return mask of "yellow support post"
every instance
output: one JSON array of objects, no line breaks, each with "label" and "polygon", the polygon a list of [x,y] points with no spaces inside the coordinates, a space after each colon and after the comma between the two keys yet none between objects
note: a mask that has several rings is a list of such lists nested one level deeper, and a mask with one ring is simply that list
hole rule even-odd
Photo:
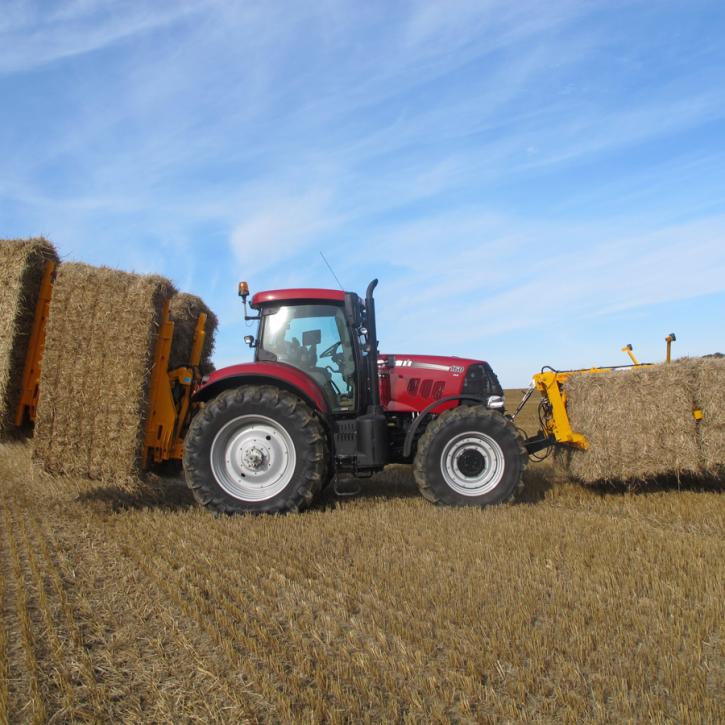
[{"label": "yellow support post", "polygon": [[[566,395],[559,386],[568,379],[569,374],[549,371],[535,375],[534,379],[537,389],[549,400],[552,415],[547,424],[549,429],[547,432],[555,437],[556,441],[560,443],[567,443],[583,449],[589,448],[586,437],[573,431],[566,410]],[[599,372],[595,368],[590,372]]]},{"label": "yellow support post", "polygon": [[633,348],[631,344],[629,344],[621,348],[621,352],[626,352],[632,361],[634,365],[638,366],[640,364],[635,356],[633,352]]},{"label": "yellow support post", "polygon": [[148,467],[150,455],[156,463],[164,460],[164,452],[168,450],[173,434],[176,417],[176,409],[169,380],[168,369],[174,328],[174,324],[170,319],[169,310],[170,304],[167,300],[163,308],[158,337],[155,348],[149,395],[149,409],[142,466]]},{"label": "yellow support post", "polygon": [[677,340],[675,333],[671,333],[665,338],[666,344],[666,362],[669,363],[671,362],[671,343]]},{"label": "yellow support post", "polygon": [[195,379],[200,379],[201,375],[199,369],[206,334],[205,329],[207,318],[207,313],[201,313],[197,321],[190,360],[190,368],[182,368],[177,372],[177,378],[184,387],[183,394],[179,402],[178,413],[170,455],[171,458],[178,459],[183,458],[183,451],[184,445],[183,434],[191,404],[192,385]]},{"label": "yellow support post", "polygon": [[54,261],[48,261],[45,266],[43,274],[27,351],[24,366],[21,386],[21,396],[16,410],[15,423],[18,427],[23,425],[27,417],[30,421],[35,421],[39,394],[39,384],[46,334],[46,330],[53,285],[54,276],[57,265]]},{"label": "yellow support post", "polygon": [[[167,302],[163,310],[160,328],[155,350],[150,389],[150,399],[149,416],[146,430],[143,463],[145,469],[151,462],[158,463],[172,459],[181,459],[183,455],[183,434],[191,404],[191,397],[194,383],[199,381],[201,377],[199,369],[205,336],[207,316],[204,312],[198,317],[190,358],[190,366],[168,371],[175,324],[169,318],[169,303]],[[180,385],[184,392],[175,399],[174,391]]]}]

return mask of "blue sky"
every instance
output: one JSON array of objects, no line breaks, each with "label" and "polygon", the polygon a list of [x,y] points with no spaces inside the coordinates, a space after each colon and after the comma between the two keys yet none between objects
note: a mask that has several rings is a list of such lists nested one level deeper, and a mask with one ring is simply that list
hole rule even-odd
[{"label": "blue sky", "polygon": [[44,234],[55,242],[65,258],[167,275],[181,288],[202,295],[221,317],[216,365],[249,359],[235,283],[247,278],[253,291],[281,286],[337,286],[318,254],[322,249],[346,288],[362,292],[370,278],[379,276],[378,327],[383,351],[456,354],[489,360],[506,386],[523,385],[544,363],[561,368],[627,361],[619,347],[631,342],[642,359],[662,359],[665,334],[676,331],[678,355],[725,351],[725,8],[724,2],[509,2],[456,0],[433,2],[271,2],[67,0],[59,3],[3,0],[0,18],[0,238]]}]

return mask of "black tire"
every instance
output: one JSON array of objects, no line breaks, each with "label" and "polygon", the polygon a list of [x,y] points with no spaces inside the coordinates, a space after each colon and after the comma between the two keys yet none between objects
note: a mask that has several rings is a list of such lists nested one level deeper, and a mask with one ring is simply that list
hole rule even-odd
[{"label": "black tire", "polygon": [[[274,386],[258,386],[250,385],[224,391],[205,405],[192,420],[185,441],[183,461],[186,481],[198,502],[214,511],[224,513],[281,513],[301,511],[312,503],[327,479],[328,458],[327,441],[321,422],[309,406],[297,396]],[[238,431],[243,430],[244,420],[254,420],[254,416],[271,421],[293,447],[294,469],[284,488],[268,499],[258,500],[232,495],[228,479],[224,486],[217,477],[212,461],[212,447],[218,434],[223,436],[227,430],[235,432],[235,421],[240,420]],[[288,469],[284,474],[285,479],[290,475]]]},{"label": "black tire", "polygon": [[414,461],[414,476],[421,494],[432,503],[459,506],[481,506],[499,504],[513,499],[523,485],[522,477],[528,458],[518,431],[501,413],[477,406],[462,406],[446,411],[429,424],[419,441]]}]

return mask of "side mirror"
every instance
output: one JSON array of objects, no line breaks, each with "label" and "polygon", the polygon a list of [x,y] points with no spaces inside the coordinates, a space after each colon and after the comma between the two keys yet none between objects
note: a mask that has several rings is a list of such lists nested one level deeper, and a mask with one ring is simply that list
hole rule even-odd
[{"label": "side mirror", "polygon": [[250,348],[254,347],[256,343],[255,339],[253,335],[248,335],[244,336],[244,341]]}]

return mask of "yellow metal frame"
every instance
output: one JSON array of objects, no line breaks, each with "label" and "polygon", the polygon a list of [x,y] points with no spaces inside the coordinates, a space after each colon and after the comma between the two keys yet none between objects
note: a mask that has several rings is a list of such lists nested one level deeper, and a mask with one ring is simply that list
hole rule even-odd
[{"label": "yellow metal frame", "polygon": [[55,273],[57,266],[55,261],[48,261],[44,268],[29,341],[24,366],[21,387],[21,393],[15,416],[15,423],[19,428],[27,420],[35,422],[39,395],[39,384],[42,360],[44,350],[48,317]]},{"label": "yellow metal frame", "polygon": [[671,348],[672,342],[676,341],[676,337],[674,333],[671,333],[665,337],[666,345],[666,363],[671,363]]},{"label": "yellow metal frame", "polygon": [[[617,368],[603,367],[560,372],[556,371],[546,371],[534,375],[534,385],[549,402],[550,406],[550,415],[546,421],[544,433],[554,438],[559,443],[567,444],[585,450],[589,447],[589,442],[584,435],[574,432],[571,426],[566,407],[566,394],[561,386],[573,375],[607,373]],[[636,367],[650,365],[637,363]]]},{"label": "yellow metal frame", "polygon": [[571,445],[585,450],[590,446],[587,438],[583,435],[573,431],[566,409],[566,394],[561,386],[574,374],[595,374],[608,372],[613,368],[592,368],[583,370],[560,372],[550,371],[542,372],[534,375],[534,384],[541,394],[549,401],[551,413],[545,424],[546,428],[544,432],[555,438],[557,442]]},{"label": "yellow metal frame", "polygon": [[[205,338],[206,314],[202,312],[197,320],[191,354],[188,367],[182,367],[168,371],[175,324],[170,320],[169,301],[163,308],[159,332],[155,348],[150,386],[148,419],[146,428],[143,461],[143,466],[147,467],[151,462],[158,463],[172,459],[181,459],[183,455],[183,435],[191,405],[191,397],[194,385],[200,381],[201,376],[199,368]],[[181,395],[175,397],[174,392],[181,389]]]},{"label": "yellow metal frame", "polygon": [[[566,407],[566,394],[561,386],[573,375],[606,373],[618,368],[604,367],[561,372],[553,371],[548,371],[535,374],[533,378],[535,387],[549,402],[550,414],[545,422],[545,428],[544,433],[554,438],[556,442],[570,445],[585,450],[589,447],[589,442],[584,435],[574,432],[571,426]],[[698,422],[703,419],[703,411],[698,408],[693,408],[693,417]],[[652,365],[648,363],[637,363],[632,367],[644,367]]]},{"label": "yellow metal frame", "polygon": [[636,366],[641,365],[638,361],[633,352],[633,348],[631,344],[628,344],[621,348],[621,352],[626,352],[630,358],[633,364]]}]

